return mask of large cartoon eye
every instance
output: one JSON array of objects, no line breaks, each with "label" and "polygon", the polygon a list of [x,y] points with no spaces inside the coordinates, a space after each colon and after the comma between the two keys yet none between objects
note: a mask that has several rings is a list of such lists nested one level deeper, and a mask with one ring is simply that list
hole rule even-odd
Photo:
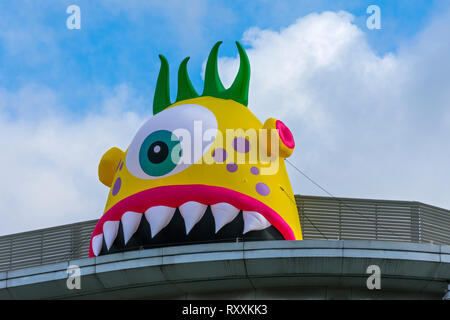
[{"label": "large cartoon eye", "polygon": [[181,155],[181,149],[180,142],[176,136],[172,132],[165,130],[159,130],[149,135],[144,141],[139,152],[139,163],[144,172],[151,176],[161,176],[166,174],[173,170],[179,162]]},{"label": "large cartoon eye", "polygon": [[[208,109],[202,106],[190,104],[174,106],[159,113],[146,122],[138,131],[132,141],[126,155],[126,166],[132,175],[144,179],[156,179],[175,174],[180,172],[199,160],[208,149],[213,142],[217,131],[217,122],[213,113]],[[208,140],[203,141],[203,134],[208,135]],[[200,152],[198,146],[201,146]],[[209,134],[205,134],[207,130]]]}]

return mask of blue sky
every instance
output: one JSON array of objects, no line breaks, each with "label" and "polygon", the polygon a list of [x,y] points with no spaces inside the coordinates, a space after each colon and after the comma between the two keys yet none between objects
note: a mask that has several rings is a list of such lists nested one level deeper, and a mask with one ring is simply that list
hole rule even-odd
[{"label": "blue sky", "polygon": [[[0,0],[0,148],[3,152],[0,161],[0,212],[3,216],[0,235],[98,218],[102,212],[108,190],[97,180],[97,165],[102,153],[113,146],[125,149],[139,127],[151,114],[153,91],[159,69],[158,53],[164,54],[169,60],[172,80],[171,93],[176,96],[176,74],[180,61],[187,56],[191,57],[188,68],[197,91],[203,90],[202,67],[213,44],[220,40],[224,41],[220,53],[219,69],[225,83],[230,83],[237,69],[235,40],[241,41],[247,50],[252,68],[249,107],[263,121],[269,117],[281,118],[293,131],[297,148],[289,160],[335,196],[421,201],[450,209],[450,143],[450,60],[450,2],[443,0],[364,1],[360,0],[224,1],[201,0],[183,1],[98,0],[94,1],[32,0],[10,1]],[[327,195],[290,167],[289,171],[294,191],[301,194]],[[73,3],[81,8],[81,30],[66,29],[66,8]],[[366,26],[368,5],[378,5],[381,10],[381,30],[369,30]]]},{"label": "blue sky", "polygon": [[[382,55],[397,49],[398,45],[408,40],[424,27],[445,5],[442,1],[419,0],[385,1],[324,1],[320,0],[292,1],[135,1],[44,1],[0,1],[0,26],[4,34],[10,33],[8,41],[0,41],[0,86],[13,90],[33,81],[55,89],[62,95],[72,111],[77,112],[99,101],[101,97],[99,87],[113,87],[121,83],[127,83],[151,100],[153,93],[153,87],[159,67],[158,53],[164,54],[171,62],[173,79],[179,62],[186,56],[191,56],[189,67],[196,87],[202,89],[201,66],[211,46],[218,40],[224,40],[221,53],[226,56],[235,56],[233,41],[242,39],[242,34],[250,27],[257,26],[262,29],[278,30],[286,27],[302,16],[314,12],[346,10],[355,16],[355,24],[366,31],[369,43],[378,54]],[[377,4],[382,9],[382,29],[369,31],[365,27],[367,16],[366,9],[370,4]],[[82,16],[82,30],[68,30],[65,24],[67,17],[66,8],[73,3],[80,7]]]}]

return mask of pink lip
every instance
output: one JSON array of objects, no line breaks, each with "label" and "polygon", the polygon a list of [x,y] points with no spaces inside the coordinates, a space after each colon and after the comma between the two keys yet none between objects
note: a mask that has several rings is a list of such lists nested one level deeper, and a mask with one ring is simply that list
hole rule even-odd
[{"label": "pink lip", "polygon": [[278,213],[263,203],[251,197],[236,191],[221,187],[202,185],[172,185],[170,186],[163,186],[145,190],[121,200],[111,208],[101,217],[94,230],[91,239],[89,253],[89,257],[94,257],[92,246],[92,239],[97,235],[103,233],[103,224],[107,221],[119,221],[124,213],[128,211],[143,213],[150,207],[160,205],[176,208],[188,201],[195,201],[207,205],[211,205],[222,202],[228,203],[241,210],[250,211],[255,211],[263,215],[283,236],[287,240],[295,240],[294,233],[290,227]]}]

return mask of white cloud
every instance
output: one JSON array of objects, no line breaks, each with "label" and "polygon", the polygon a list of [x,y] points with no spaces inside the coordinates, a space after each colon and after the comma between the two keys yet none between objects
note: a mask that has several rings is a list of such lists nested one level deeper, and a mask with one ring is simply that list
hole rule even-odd
[{"label": "white cloud", "polygon": [[[325,12],[302,17],[288,27],[279,31],[252,28],[244,34],[243,41],[249,46],[247,50],[252,66],[252,76],[250,88],[250,107],[262,121],[269,117],[279,117],[292,129],[298,146],[290,160],[335,196],[416,200],[450,208],[450,146],[448,140],[450,133],[450,61],[450,45],[448,41],[443,41],[450,26],[449,12],[438,18],[410,43],[402,46],[396,54],[391,53],[381,57],[368,45],[365,32],[352,23],[353,16],[345,12]],[[294,170],[289,169],[295,192],[302,194],[326,195]],[[220,69],[226,84],[230,84],[237,70],[238,58],[222,58],[220,64]]]},{"label": "white cloud", "polygon": [[99,112],[87,115],[76,120],[65,113],[50,110],[65,110],[58,95],[50,89],[34,85],[30,85],[15,92],[0,91],[0,147],[2,151],[0,161],[1,175],[0,192],[2,220],[0,227],[0,235],[98,218],[103,212],[108,190],[97,180],[97,166],[102,154],[113,145],[125,149],[137,129],[145,119],[132,112],[125,111],[125,106],[140,109],[141,99],[135,97],[132,91],[125,85],[118,86],[104,98],[104,102]]}]

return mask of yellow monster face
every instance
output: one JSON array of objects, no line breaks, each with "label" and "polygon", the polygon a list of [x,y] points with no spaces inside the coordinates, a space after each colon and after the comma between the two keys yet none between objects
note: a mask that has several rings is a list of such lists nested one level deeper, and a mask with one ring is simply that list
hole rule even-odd
[{"label": "yellow monster face", "polygon": [[104,154],[99,165],[99,178],[110,190],[104,213],[93,232],[90,247],[90,256],[126,250],[185,243],[246,240],[284,239],[289,240],[302,239],[300,224],[294,197],[283,159],[290,156],[295,145],[291,132],[281,121],[270,118],[263,125],[247,107],[248,82],[250,70],[247,55],[237,42],[241,60],[241,66],[235,81],[229,89],[224,89],[217,74],[217,51],[220,43],[216,43],[208,60],[205,76],[205,88],[201,97],[196,93],[187,76],[186,67],[187,59],[180,65],[177,103],[170,103],[168,84],[168,63],[161,55],[162,64],[154,100],[154,115],[138,131],[125,152],[113,147]]}]

